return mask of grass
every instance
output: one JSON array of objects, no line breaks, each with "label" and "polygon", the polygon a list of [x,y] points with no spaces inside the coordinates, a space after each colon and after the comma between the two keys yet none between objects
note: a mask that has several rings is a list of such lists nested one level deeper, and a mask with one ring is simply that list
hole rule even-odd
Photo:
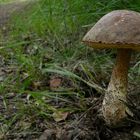
[{"label": "grass", "polygon": [[[78,1],[69,1],[65,2],[61,0],[59,2],[46,0],[42,0],[34,6],[32,10],[27,13],[23,13],[22,16],[16,16],[13,23],[12,31],[10,35],[9,41],[18,64],[22,70],[27,71],[32,82],[34,78],[35,73],[38,73],[36,77],[40,77],[42,69],[49,64],[54,65],[63,65],[63,69],[64,68],[73,72],[77,67],[82,67],[79,65],[84,65],[85,69],[90,69],[91,73],[100,72],[103,74],[101,75],[107,74],[113,65],[112,58],[115,52],[109,51],[102,51],[102,56],[98,50],[96,53],[92,52],[90,48],[85,47],[81,42],[83,36],[86,31],[102,16],[108,12],[115,9],[130,9],[140,11],[139,7],[140,3],[139,1],[134,2],[130,1],[125,2],[121,0],[116,1],[112,0],[110,2],[106,1],[100,2],[102,1],[95,0],[94,2],[86,1],[88,2]],[[139,61],[132,70],[139,71]],[[49,60],[44,62],[44,57]],[[93,77],[96,75],[95,73]],[[13,44],[10,43],[13,42]]]},{"label": "grass", "polygon": [[[6,124],[6,128],[0,127],[1,131],[3,134],[10,130],[11,125],[13,128],[14,121],[19,119],[26,122],[27,118],[33,122],[39,117],[48,118],[52,118],[52,114],[57,110],[73,112],[81,112],[87,110],[85,99],[84,97],[88,95],[95,95],[93,89],[95,89],[99,92],[103,91],[101,87],[106,88],[114,62],[115,50],[95,50],[87,47],[81,43],[82,38],[87,30],[91,28],[100,17],[113,10],[118,9],[128,9],[138,11],[140,12],[140,0],[131,0],[128,1],[124,0],[103,0],[85,1],[81,0],[77,1],[73,0],[41,0],[33,6],[31,10],[27,10],[27,12],[19,13],[17,15],[13,15],[13,18],[8,26],[10,29],[8,36],[1,38],[2,47],[0,54],[3,57],[4,63],[10,71],[4,79],[0,87],[0,94],[5,97],[4,105],[9,107],[8,101],[6,97],[8,93],[16,93],[16,106],[18,110],[8,121],[4,121],[3,124]],[[131,81],[139,82],[140,70],[140,61],[137,61],[133,67],[131,68],[129,77]],[[49,82],[52,77],[61,77],[68,84],[63,83],[57,92],[50,89]],[[65,102],[67,106],[60,108],[56,105],[60,101]],[[19,102],[18,98],[24,95],[28,95],[25,101]],[[55,105],[47,103],[46,100],[53,99],[56,103]],[[73,96],[76,98],[77,104],[75,104],[69,100]],[[140,55],[136,54],[136,60],[140,60]],[[2,121],[6,118],[2,115],[0,117]],[[21,128],[22,131],[24,125]],[[37,85],[38,83],[42,84]]]},{"label": "grass", "polygon": [[0,3],[5,3],[13,1],[14,0],[0,0]]},{"label": "grass", "polygon": [[0,4],[3,3],[16,2],[25,1],[29,1],[27,0],[0,0]]}]

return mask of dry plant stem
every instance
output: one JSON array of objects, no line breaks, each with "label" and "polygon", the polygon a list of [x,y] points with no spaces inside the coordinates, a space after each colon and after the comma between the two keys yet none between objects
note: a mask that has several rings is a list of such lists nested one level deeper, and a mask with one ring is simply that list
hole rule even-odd
[{"label": "dry plant stem", "polygon": [[110,82],[108,86],[107,93],[106,91],[105,97],[103,101],[103,108],[102,106],[103,115],[107,124],[112,126],[116,126],[119,124],[127,117],[126,110],[127,109],[123,101],[126,101],[127,90],[128,76],[128,69],[131,56],[131,50],[129,49],[118,49],[117,55],[116,64],[114,67],[111,78]]}]

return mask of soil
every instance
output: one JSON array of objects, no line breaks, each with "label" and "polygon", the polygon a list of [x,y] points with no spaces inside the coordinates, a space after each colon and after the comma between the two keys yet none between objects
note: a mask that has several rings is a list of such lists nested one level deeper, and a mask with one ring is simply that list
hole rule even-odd
[{"label": "soil", "polygon": [[[131,108],[135,115],[133,118],[131,116],[126,122],[123,127],[113,128],[108,127],[105,123],[100,110],[102,104],[103,96],[96,93],[96,90],[94,96],[86,96],[82,102],[86,106],[87,110],[78,112],[67,112],[59,118],[53,117],[54,119],[49,118],[45,118],[37,115],[38,114],[37,110],[32,107],[28,106],[28,95],[25,93],[21,95],[17,95],[13,93],[8,93],[5,97],[1,95],[0,98],[0,111],[1,115],[5,118],[5,121],[0,119],[0,125],[4,126],[3,123],[9,120],[12,121],[10,126],[9,126],[8,130],[5,134],[0,136],[0,140],[139,140],[134,134],[140,132],[140,119],[139,112],[140,114],[140,109],[137,108],[140,104],[139,100],[140,96],[136,95],[131,97],[131,99],[135,100],[136,106],[130,103],[129,106]],[[75,94],[72,98],[72,96],[67,98],[64,96],[63,98],[70,102],[70,106],[76,106],[80,108],[79,98]],[[53,105],[55,104],[59,108],[64,108],[69,105],[64,101],[57,101],[53,99],[49,99],[49,103]],[[19,111],[20,113],[21,106],[18,104],[22,104],[22,106],[26,106],[25,115],[20,116]],[[4,101],[6,101],[6,107],[3,105]],[[16,119],[14,116],[17,115]],[[48,100],[45,101],[48,102]]]},{"label": "soil", "polygon": [[15,1],[17,2],[14,2],[6,4],[0,4],[0,26],[1,28],[4,24],[5,25],[12,15],[12,14],[16,12],[16,13],[20,13],[20,12],[25,10],[29,5],[32,5],[30,4],[34,2],[25,1],[21,2]]},{"label": "soil", "polygon": [[[13,118],[13,122],[7,122],[18,112],[20,112],[19,102],[24,106],[28,106],[27,101],[28,103],[28,95],[24,94],[17,95],[13,93],[9,93],[4,97],[0,94],[0,113],[2,117],[3,115],[4,120],[0,118],[0,124],[3,128],[8,126],[4,126],[4,121],[9,123],[9,127],[7,132],[1,134],[0,137],[1,140],[138,140],[138,137],[135,136],[134,133],[138,133],[140,129],[140,117],[139,115],[140,111],[139,106],[140,108],[140,100],[139,102],[140,97],[139,90],[137,91],[131,87],[131,93],[135,92],[135,94],[130,94],[131,98],[129,106],[135,114],[133,118],[130,117],[126,124],[122,127],[118,128],[111,128],[106,125],[104,121],[100,110],[102,103],[103,95],[99,95],[96,90],[92,90],[96,93],[93,95],[87,95],[84,99],[82,104],[85,103],[86,108],[89,108],[85,111],[77,112],[65,114],[62,114],[64,118],[58,121],[53,119],[48,119],[41,117],[36,116],[36,112],[29,109],[25,111],[28,115],[24,118],[22,116],[15,118]],[[17,3],[12,3],[4,5],[0,5],[0,26],[4,26],[8,21],[13,12],[19,12],[20,10],[25,8],[27,3],[19,3],[15,2]],[[2,61],[0,65],[0,72],[1,82],[4,78],[6,74],[7,75],[12,72],[3,64],[6,64]],[[80,99],[76,96],[66,99],[71,102],[72,106],[80,106],[79,100]],[[57,82],[55,79],[51,80],[51,84],[52,84],[51,88],[54,88],[54,80],[55,80],[55,87],[59,86],[62,80],[57,78]],[[58,107],[62,108],[66,106],[66,101],[57,101],[57,105]],[[56,100],[53,99],[48,101],[53,104]],[[131,100],[135,100],[135,104],[132,103]],[[89,87],[84,86],[85,89]],[[22,126],[25,129],[21,129]],[[4,104],[6,100],[6,105]],[[20,117],[22,118],[21,121]]]}]

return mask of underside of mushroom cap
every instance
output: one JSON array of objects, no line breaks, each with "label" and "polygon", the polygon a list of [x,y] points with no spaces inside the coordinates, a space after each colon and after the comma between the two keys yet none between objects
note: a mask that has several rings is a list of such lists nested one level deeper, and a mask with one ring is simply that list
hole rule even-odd
[{"label": "underside of mushroom cap", "polygon": [[91,29],[88,33],[84,36],[83,41],[84,42],[90,46],[92,47],[99,48],[127,48],[136,49],[140,50],[140,13],[132,11],[126,10],[116,10],[107,14],[100,19]]}]

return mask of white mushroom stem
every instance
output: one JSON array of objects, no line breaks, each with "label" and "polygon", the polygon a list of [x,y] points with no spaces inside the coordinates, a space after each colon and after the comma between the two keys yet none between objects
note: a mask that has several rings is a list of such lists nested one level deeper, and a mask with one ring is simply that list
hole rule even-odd
[{"label": "white mushroom stem", "polygon": [[128,69],[131,56],[131,50],[129,49],[118,49],[117,55],[116,64],[114,67],[111,78],[110,82],[108,86],[108,88],[103,101],[103,105],[102,109],[104,118],[108,125],[115,125],[115,126],[121,123],[127,116],[126,112],[127,108],[124,103],[123,101],[126,101],[127,90],[128,76]]}]

